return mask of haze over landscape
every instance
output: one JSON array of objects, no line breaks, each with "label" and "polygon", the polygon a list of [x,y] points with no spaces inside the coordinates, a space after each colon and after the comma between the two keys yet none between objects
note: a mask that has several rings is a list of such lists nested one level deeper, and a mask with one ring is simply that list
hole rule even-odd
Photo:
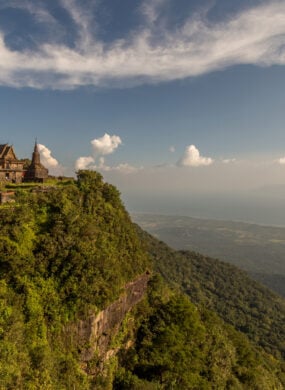
[{"label": "haze over landscape", "polygon": [[117,185],[128,208],[134,211],[155,212],[212,218],[244,220],[267,224],[285,225],[285,153],[284,110],[285,72],[284,63],[285,5],[283,1],[246,1],[222,0],[216,1],[154,0],[113,2],[64,0],[60,1],[2,0],[0,6],[0,87],[1,142],[13,143],[20,158],[30,156],[30,143],[36,136],[41,144],[44,161],[52,173],[70,175],[78,168],[96,169],[102,172],[107,180]]}]

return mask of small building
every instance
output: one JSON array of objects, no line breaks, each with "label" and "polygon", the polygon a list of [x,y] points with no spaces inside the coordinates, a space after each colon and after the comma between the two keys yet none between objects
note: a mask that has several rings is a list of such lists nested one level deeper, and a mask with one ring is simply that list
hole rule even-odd
[{"label": "small building", "polygon": [[24,180],[24,181],[31,182],[44,182],[48,177],[48,169],[44,167],[41,163],[40,159],[40,155],[37,142],[35,142],[34,150],[33,153],[32,157],[32,161],[25,173]]},{"label": "small building", "polygon": [[18,160],[16,156],[14,151],[13,146],[6,144],[1,144],[0,147],[0,182],[6,182],[21,183],[23,179],[24,173],[24,164],[22,161]]}]

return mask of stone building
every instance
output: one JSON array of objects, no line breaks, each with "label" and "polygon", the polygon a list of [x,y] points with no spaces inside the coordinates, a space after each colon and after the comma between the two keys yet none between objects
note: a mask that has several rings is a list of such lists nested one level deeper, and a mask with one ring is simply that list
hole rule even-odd
[{"label": "stone building", "polygon": [[6,144],[0,144],[0,183],[4,182],[20,183],[24,181],[33,182],[41,182],[45,181],[48,177],[48,169],[44,167],[41,163],[40,159],[40,155],[37,142],[36,141],[34,148],[31,165],[29,165],[27,169],[24,169],[25,162],[22,160],[18,160],[16,156],[14,151],[13,146]]},{"label": "stone building", "polygon": [[30,165],[26,171],[24,177],[24,181],[28,181],[43,182],[44,180],[48,178],[48,169],[44,167],[41,163],[40,159],[40,155],[37,142],[35,142],[34,150],[33,153],[32,157],[32,161]]},{"label": "stone building", "polygon": [[24,162],[18,160],[16,156],[14,151],[13,146],[6,144],[1,144],[0,147],[0,182],[7,182],[21,183],[23,179],[24,173]]}]

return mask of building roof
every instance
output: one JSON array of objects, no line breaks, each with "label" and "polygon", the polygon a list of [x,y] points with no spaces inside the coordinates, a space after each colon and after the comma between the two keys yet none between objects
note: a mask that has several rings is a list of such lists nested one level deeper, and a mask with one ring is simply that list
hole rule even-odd
[{"label": "building roof", "polygon": [[5,154],[5,150],[7,153],[7,150],[8,144],[0,144],[0,158],[4,157]]},{"label": "building roof", "polygon": [[3,145],[0,145],[0,158],[6,158],[10,160],[18,160],[16,156],[12,145],[5,144],[1,144]]}]

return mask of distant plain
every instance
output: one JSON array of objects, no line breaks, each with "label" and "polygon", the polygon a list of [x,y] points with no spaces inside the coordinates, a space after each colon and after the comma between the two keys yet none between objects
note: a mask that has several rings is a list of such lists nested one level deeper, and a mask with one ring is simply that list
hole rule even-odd
[{"label": "distant plain", "polygon": [[175,249],[192,250],[233,264],[246,271],[255,279],[259,281],[281,295],[285,296],[285,228],[266,226],[241,222],[194,218],[190,217],[178,216],[157,215],[153,214],[133,213],[132,216],[133,220],[145,230],[156,237],[165,242],[171,247]]}]

